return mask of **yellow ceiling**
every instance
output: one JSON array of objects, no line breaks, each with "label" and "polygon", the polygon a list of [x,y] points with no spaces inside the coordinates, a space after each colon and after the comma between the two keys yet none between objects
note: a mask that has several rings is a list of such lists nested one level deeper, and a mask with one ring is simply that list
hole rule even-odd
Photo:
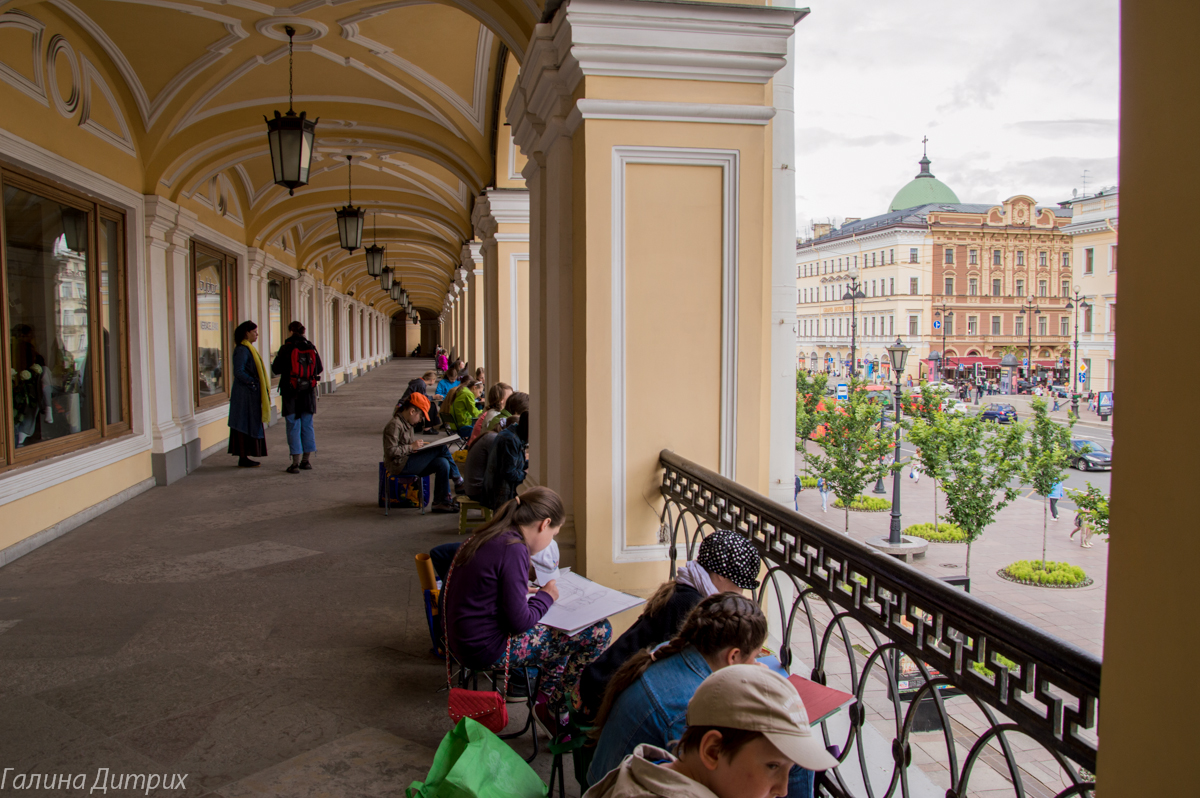
[{"label": "yellow ceiling", "polygon": [[[0,0],[0,13],[18,9],[45,22],[67,25],[78,40],[107,58],[96,65],[113,91],[146,174],[144,189],[177,201],[212,206],[220,194],[241,218],[246,245],[264,247],[286,241],[302,266],[319,266],[328,278],[372,296],[361,249],[352,255],[339,249],[333,210],[346,203],[346,155],[354,155],[354,202],[368,210],[366,243],[370,240],[371,212],[378,212],[378,234],[417,306],[439,312],[464,242],[471,238],[471,198],[490,183],[493,173],[493,111],[502,45],[519,61],[540,13],[541,0],[484,0],[433,2],[406,0],[308,0],[289,8],[239,0]],[[263,116],[287,110],[288,62],[284,23],[297,28],[294,58],[294,108],[320,119],[311,182],[291,197],[272,183]],[[122,126],[117,111],[97,102],[96,123],[116,131]],[[0,29],[0,47],[28,47],[28,35]],[[55,80],[70,82],[65,64]],[[380,298],[385,311],[395,307]]]}]

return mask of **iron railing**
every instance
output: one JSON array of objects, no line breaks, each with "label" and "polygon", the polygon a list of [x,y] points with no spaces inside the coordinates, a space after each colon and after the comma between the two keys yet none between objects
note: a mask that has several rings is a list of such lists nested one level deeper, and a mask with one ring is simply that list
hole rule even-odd
[{"label": "iron railing", "polygon": [[669,542],[672,576],[677,560],[693,558],[703,536],[717,529],[733,529],[747,536],[758,548],[768,569],[758,596],[772,622],[772,639],[786,668],[856,696],[846,711],[821,724],[826,743],[842,763],[818,779],[818,794],[840,798],[935,795],[958,798],[1001,787],[1021,798],[1092,796],[1097,745],[1096,730],[1101,664],[1098,658],[1029,624],[665,449],[661,454],[664,535]]}]

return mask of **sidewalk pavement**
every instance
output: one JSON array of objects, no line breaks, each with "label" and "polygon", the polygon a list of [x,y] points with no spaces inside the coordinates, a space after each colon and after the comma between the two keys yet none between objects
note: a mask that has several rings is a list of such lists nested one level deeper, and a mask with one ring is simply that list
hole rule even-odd
[{"label": "sidewalk pavement", "polygon": [[[998,577],[997,570],[1017,560],[1042,558],[1043,504],[1039,498],[1025,498],[1025,492],[999,513],[997,519],[971,547],[971,592],[978,598],[1099,656],[1102,652],[1108,546],[1106,539],[1094,536],[1092,549],[1080,548],[1078,537],[1068,538],[1073,527],[1071,511],[1060,510],[1060,521],[1047,521],[1047,560],[1064,561],[1082,567],[1093,581],[1088,587],[1071,589],[1024,586]],[[915,523],[933,522],[934,481],[925,475],[915,486],[906,467],[901,476],[902,529]],[[966,544],[930,543],[926,558],[914,560],[911,566],[934,578],[965,574]],[[849,535],[860,542],[889,534],[890,512],[849,512]],[[800,512],[842,534],[845,522],[844,510],[834,508],[831,495],[828,513],[821,513],[820,495],[816,489],[804,489],[797,500]],[[892,499],[891,476],[885,479],[886,499]],[[797,451],[797,473],[803,473],[803,456]],[[945,514],[944,494],[938,490],[939,509]],[[865,494],[872,495],[873,484],[866,487]]]}]

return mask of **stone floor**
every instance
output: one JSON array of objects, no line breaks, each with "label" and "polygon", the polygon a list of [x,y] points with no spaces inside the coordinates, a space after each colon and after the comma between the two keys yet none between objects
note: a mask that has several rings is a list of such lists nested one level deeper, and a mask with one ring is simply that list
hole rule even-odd
[{"label": "stone floor", "polygon": [[[174,485],[153,489],[0,570],[0,768],[10,768],[4,793],[21,773],[86,775],[86,788],[51,792],[86,794],[99,768],[122,774],[187,775],[184,789],[155,790],[156,794],[395,796],[426,773],[434,750],[448,729],[442,663],[429,654],[430,641],[412,555],[457,536],[457,517],[393,510],[390,518],[376,505],[382,430],[408,379],[426,369],[425,362],[400,359],[373,371],[321,399],[315,421],[319,448],[312,471],[290,476],[283,424],[267,430],[269,455],[258,470],[238,469],[225,453],[210,455],[199,470]],[[550,761],[544,754],[535,764],[546,776]]]}]

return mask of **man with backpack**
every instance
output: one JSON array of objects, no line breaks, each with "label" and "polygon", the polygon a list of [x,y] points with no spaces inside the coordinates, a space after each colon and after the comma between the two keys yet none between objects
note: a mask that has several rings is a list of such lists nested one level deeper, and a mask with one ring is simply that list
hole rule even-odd
[{"label": "man with backpack", "polygon": [[291,335],[280,348],[272,364],[272,372],[280,377],[279,385],[290,453],[292,460],[286,472],[294,474],[302,470],[311,470],[311,456],[315,451],[315,436],[313,426],[313,415],[316,409],[317,385],[324,368],[315,346],[304,337],[305,327],[298,321],[293,321],[287,326]]}]

